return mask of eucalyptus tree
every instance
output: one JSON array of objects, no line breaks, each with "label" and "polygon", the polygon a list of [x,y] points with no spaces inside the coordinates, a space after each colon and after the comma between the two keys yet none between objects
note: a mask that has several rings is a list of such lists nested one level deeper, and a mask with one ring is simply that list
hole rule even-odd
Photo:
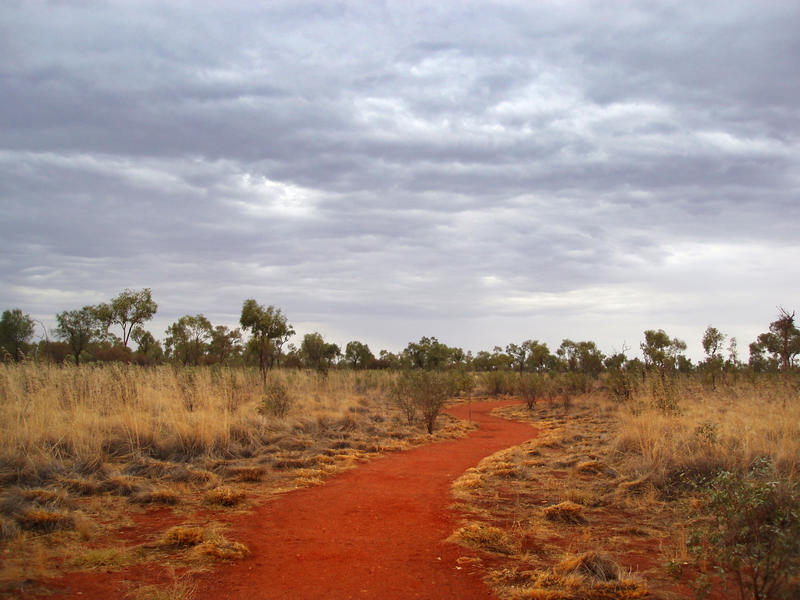
[{"label": "eucalyptus tree", "polygon": [[33,319],[28,314],[24,314],[20,308],[5,310],[0,318],[0,345],[15,361],[19,362],[22,358],[26,348],[33,336],[35,323]]},{"label": "eucalyptus tree", "polygon": [[65,311],[56,315],[58,326],[54,331],[55,335],[68,343],[74,356],[76,365],[80,365],[80,356],[98,334],[99,324],[94,306],[85,306],[77,310]]},{"label": "eucalyptus tree", "polygon": [[333,365],[336,359],[341,355],[341,351],[338,345],[325,342],[323,336],[317,332],[305,334],[302,342],[300,352],[306,367],[314,369],[322,373],[327,373],[329,367]]},{"label": "eucalyptus tree", "polygon": [[722,333],[716,328],[709,325],[705,331],[701,341],[706,357],[703,366],[710,376],[712,387],[716,389],[716,380],[724,365],[724,360],[721,354],[723,344],[727,336]]},{"label": "eucalyptus tree", "polygon": [[279,309],[271,305],[267,307],[260,305],[253,299],[246,299],[243,304],[240,320],[242,328],[251,333],[250,347],[254,349],[259,358],[259,367],[266,377],[266,371],[276,362],[279,367],[282,346],[296,332]]},{"label": "eucalyptus tree", "polygon": [[355,369],[362,369],[370,367],[375,361],[375,357],[369,348],[368,345],[358,341],[352,341],[346,344],[344,358],[348,365]]},{"label": "eucalyptus tree", "polygon": [[166,329],[167,337],[165,341],[167,352],[173,359],[178,360],[184,365],[191,364],[196,365],[200,364],[212,335],[212,324],[202,313],[194,316],[185,315]]},{"label": "eucalyptus tree", "polygon": [[794,365],[794,357],[800,354],[800,331],[795,324],[795,312],[790,313],[783,308],[779,308],[778,318],[769,324],[769,331],[759,335],[756,342],[751,345],[751,357],[754,353],[763,355],[764,350],[770,353],[775,359],[779,361],[781,370],[788,372]]},{"label": "eucalyptus tree", "polygon": [[157,311],[158,305],[152,298],[151,290],[147,288],[138,291],[126,289],[115,297],[108,303],[101,303],[94,308],[96,318],[104,327],[106,331],[113,325],[119,325],[122,330],[121,340],[124,347],[128,348],[128,342],[134,329],[147,321],[151,320]]},{"label": "eucalyptus tree", "polygon": [[672,338],[662,329],[657,330],[647,330],[644,332],[645,340],[640,345],[645,361],[645,365],[649,367],[655,367],[663,377],[667,372],[675,369],[678,358],[687,347],[685,342],[677,338]]}]

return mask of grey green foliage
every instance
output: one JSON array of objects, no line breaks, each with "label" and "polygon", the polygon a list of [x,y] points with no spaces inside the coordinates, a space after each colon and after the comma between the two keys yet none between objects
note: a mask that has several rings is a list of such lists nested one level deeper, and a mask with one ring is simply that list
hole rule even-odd
[{"label": "grey green foliage", "polygon": [[713,569],[701,573],[695,584],[698,597],[704,598],[715,590],[725,593],[730,583],[736,585],[739,598],[758,600],[773,600],[795,598],[800,596],[800,483],[781,477],[769,462],[760,460],[746,473],[723,471],[705,484],[704,519],[693,529],[689,548],[701,563],[713,565]]},{"label": "grey green foliage", "polygon": [[98,334],[99,324],[94,306],[85,306],[79,310],[65,311],[56,315],[58,326],[54,331],[56,336],[69,344],[77,365],[79,365],[81,355]]},{"label": "grey green foliage", "polygon": [[15,309],[5,310],[0,318],[0,345],[15,361],[20,361],[34,333],[34,320],[28,315],[23,313],[19,308]]},{"label": "grey green foliage", "polygon": [[443,372],[418,370],[402,372],[390,392],[394,402],[404,414],[410,424],[414,422],[418,413],[423,419],[428,433],[432,433],[437,419],[451,393],[453,384],[448,374]]}]

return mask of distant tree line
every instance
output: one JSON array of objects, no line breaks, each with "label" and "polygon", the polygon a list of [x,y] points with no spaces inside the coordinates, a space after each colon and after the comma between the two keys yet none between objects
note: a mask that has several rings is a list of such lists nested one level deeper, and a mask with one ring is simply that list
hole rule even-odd
[{"label": "distant tree line", "polygon": [[[795,313],[780,308],[776,319],[749,346],[749,360],[746,364],[739,361],[736,341],[709,325],[701,339],[706,357],[696,365],[685,356],[686,342],[669,336],[663,329],[646,330],[640,346],[643,359],[626,357],[627,348],[606,356],[594,342],[565,339],[553,353],[545,342],[529,339],[475,353],[449,346],[432,337],[425,336],[396,353],[382,350],[376,356],[365,343],[355,340],[341,348],[316,332],[304,335],[298,346],[288,342],[297,333],[279,307],[261,305],[254,298],[243,301],[238,329],[212,323],[202,314],[182,316],[165,330],[163,343],[143,326],[155,316],[158,307],[149,288],[139,290],[125,289],[108,302],[65,311],[56,315],[57,327],[50,331],[19,308],[5,310],[0,319],[0,353],[5,361],[37,360],[61,363],[66,361],[75,363],[118,361],[146,365],[169,363],[188,366],[221,364],[258,366],[265,373],[273,367],[314,369],[324,373],[333,368],[374,369],[502,371],[524,373],[578,373],[593,379],[605,371],[635,373],[656,372],[663,378],[678,373],[702,372],[714,386],[723,373],[748,369],[755,373],[789,372],[797,369],[796,358],[800,352],[800,333],[795,322]],[[35,344],[33,339],[37,326],[43,330],[43,339]]]}]

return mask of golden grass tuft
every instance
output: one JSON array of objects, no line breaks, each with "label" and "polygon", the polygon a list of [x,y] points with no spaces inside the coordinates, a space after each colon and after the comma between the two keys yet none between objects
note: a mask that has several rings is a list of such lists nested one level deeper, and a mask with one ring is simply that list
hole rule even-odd
[{"label": "golden grass tuft", "polygon": [[74,522],[73,517],[69,514],[64,512],[39,508],[26,508],[17,516],[16,520],[20,527],[27,530],[46,532],[50,532],[58,530],[74,529]]},{"label": "golden grass tuft", "polygon": [[244,466],[242,467],[233,467],[228,470],[229,475],[236,481],[244,483],[254,483],[261,482],[264,478],[267,472],[267,471],[264,467],[254,466]]},{"label": "golden grass tuft", "polygon": [[229,560],[237,560],[246,557],[249,553],[249,549],[242,543],[230,541],[221,536],[217,536],[199,544],[193,548],[190,553],[190,557],[195,558],[199,558],[208,557],[216,559]]},{"label": "golden grass tuft", "polygon": [[546,507],[543,511],[545,518],[551,521],[572,524],[582,524],[588,522],[583,513],[584,506],[568,500],[558,504]]},{"label": "golden grass tuft", "polygon": [[611,559],[608,555],[592,551],[574,555],[569,555],[563,558],[554,568],[555,573],[562,576],[571,575],[576,575],[596,581],[615,581],[619,579],[620,573],[619,565]]},{"label": "golden grass tuft", "polygon": [[459,529],[451,536],[450,540],[470,548],[488,552],[506,555],[513,555],[520,551],[520,543],[506,531],[500,528],[480,523],[473,523]]},{"label": "golden grass tuft", "polygon": [[205,497],[205,501],[210,504],[214,504],[224,506],[233,506],[240,503],[245,499],[246,495],[243,491],[229,486],[219,486],[206,493]]},{"label": "golden grass tuft", "polygon": [[201,527],[194,526],[178,525],[169,528],[162,537],[158,545],[164,547],[175,547],[180,548],[196,546],[204,541],[205,533]]}]

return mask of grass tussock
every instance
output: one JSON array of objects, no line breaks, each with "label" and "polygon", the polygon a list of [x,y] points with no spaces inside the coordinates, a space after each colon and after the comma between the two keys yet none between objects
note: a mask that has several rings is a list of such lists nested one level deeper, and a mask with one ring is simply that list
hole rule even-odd
[{"label": "grass tussock", "polygon": [[458,529],[451,537],[450,540],[467,547],[488,552],[506,555],[512,555],[520,551],[520,543],[505,530],[494,526],[478,523],[474,523]]},{"label": "grass tussock", "polygon": [[229,507],[234,506],[244,501],[246,495],[244,491],[230,486],[220,486],[209,491],[205,496],[206,502],[210,504]]},{"label": "grass tussock", "polygon": [[584,512],[584,506],[568,500],[552,506],[546,507],[543,511],[545,518],[551,521],[572,524],[582,524],[587,522]]}]

